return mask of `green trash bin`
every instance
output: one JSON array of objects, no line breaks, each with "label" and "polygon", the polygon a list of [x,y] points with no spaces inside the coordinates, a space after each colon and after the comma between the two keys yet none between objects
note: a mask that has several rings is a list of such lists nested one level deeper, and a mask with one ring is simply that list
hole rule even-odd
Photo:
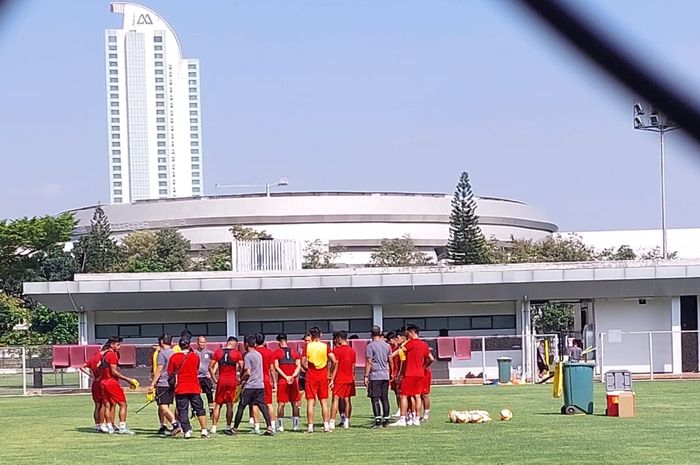
[{"label": "green trash bin", "polygon": [[563,364],[563,390],[564,404],[561,409],[562,413],[572,415],[579,412],[589,414],[593,414],[594,364],[588,363],[571,363],[567,362]]},{"label": "green trash bin", "polygon": [[512,359],[509,357],[501,357],[497,359],[498,365],[498,380],[499,384],[510,384],[511,380]]}]

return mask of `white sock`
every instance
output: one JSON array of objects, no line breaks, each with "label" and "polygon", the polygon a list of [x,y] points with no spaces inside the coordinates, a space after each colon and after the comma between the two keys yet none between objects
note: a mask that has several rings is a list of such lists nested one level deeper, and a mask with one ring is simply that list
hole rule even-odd
[{"label": "white sock", "polygon": [[426,418],[429,416],[429,409],[425,410],[424,411],[423,417]]},{"label": "white sock", "polygon": [[101,429],[101,425],[99,423],[95,423],[95,425],[94,425],[96,430],[100,430]]},{"label": "white sock", "polygon": [[276,432],[276,422],[272,422],[272,424],[270,425],[272,432]]},{"label": "white sock", "polygon": [[349,428],[350,420],[349,418],[346,418],[344,424],[344,428]]},{"label": "white sock", "polygon": [[309,424],[308,426],[308,430],[309,432],[313,432],[314,431],[314,427],[313,424]]},{"label": "white sock", "polygon": [[[210,430],[212,433],[216,433],[217,427],[217,425],[213,425]],[[203,431],[207,431],[205,430],[207,429],[203,430]]]},{"label": "white sock", "polygon": [[230,430],[232,428],[231,424],[226,424],[226,425],[225,429],[228,430]]},{"label": "white sock", "polygon": [[329,422],[324,422],[324,430],[326,430],[330,429],[330,425]]},{"label": "white sock", "polygon": [[119,429],[126,429],[126,423],[124,422],[120,422],[119,425]]},{"label": "white sock", "polygon": [[260,424],[258,423],[254,423],[254,430],[257,432],[261,431],[260,430]]},{"label": "white sock", "polygon": [[299,427],[300,421],[299,417],[293,417],[292,419],[292,423],[293,427]]},{"label": "white sock", "polygon": [[329,426],[334,428],[335,426],[335,420],[333,419],[332,421],[331,419],[329,423],[324,423],[324,426]]}]

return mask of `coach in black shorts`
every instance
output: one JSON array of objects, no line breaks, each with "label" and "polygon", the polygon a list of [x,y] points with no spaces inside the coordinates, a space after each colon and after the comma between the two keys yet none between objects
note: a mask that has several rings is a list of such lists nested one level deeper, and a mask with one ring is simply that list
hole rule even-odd
[{"label": "coach in black shorts", "polygon": [[256,343],[256,335],[249,335],[245,337],[246,354],[244,356],[244,370],[241,376],[241,380],[243,387],[234,422],[233,433],[237,434],[240,423],[245,410],[250,405],[258,407],[266,422],[267,428],[264,434],[270,436],[274,435],[269,411],[265,402],[265,391],[263,373],[263,364],[262,355],[255,349]]},{"label": "coach in black shorts", "polygon": [[159,349],[156,357],[154,375],[149,391],[155,394],[156,403],[158,406],[158,413],[160,424],[160,428],[157,433],[164,435],[169,432],[167,425],[175,423],[175,417],[170,407],[174,402],[174,392],[173,388],[170,384],[167,369],[170,358],[174,352],[172,348],[172,335],[165,333],[159,339]]},{"label": "coach in black shorts", "polygon": [[374,325],[371,330],[372,341],[367,345],[366,352],[366,360],[364,382],[368,392],[368,396],[371,400],[374,417],[374,428],[385,426],[388,424],[390,412],[389,407],[388,393],[391,368],[391,360],[389,356],[391,352],[390,346],[382,337],[381,327]]}]

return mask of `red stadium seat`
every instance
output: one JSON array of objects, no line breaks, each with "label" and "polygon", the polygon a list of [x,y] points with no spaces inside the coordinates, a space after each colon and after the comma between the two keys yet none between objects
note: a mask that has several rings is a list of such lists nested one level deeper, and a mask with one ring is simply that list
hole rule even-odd
[{"label": "red stadium seat", "polygon": [[437,337],[437,351],[438,359],[450,359],[454,356],[455,348],[455,342],[454,337]]},{"label": "red stadium seat", "polygon": [[370,341],[361,339],[354,339],[349,341],[352,348],[354,349],[356,357],[356,367],[364,368],[366,364],[366,348]]},{"label": "red stadium seat", "polygon": [[288,341],[288,346],[294,350],[299,354],[301,355],[301,352],[299,348],[300,347],[299,344],[304,341],[290,340],[292,341]]},{"label": "red stadium seat", "polygon": [[93,356],[100,351],[101,347],[100,345],[85,345],[87,346],[83,346],[85,350],[85,361],[89,360]]},{"label": "red stadium seat", "polygon": [[69,346],[61,345],[54,345],[52,349],[52,364],[54,368],[66,368],[70,366],[70,353]]},{"label": "red stadium seat", "polygon": [[245,352],[245,346],[244,342],[239,342],[238,345],[238,349],[243,355]]},{"label": "red stadium seat", "polygon": [[212,351],[212,352],[216,352],[218,349],[222,348],[222,343],[218,342],[210,342],[206,343],[206,348]]},{"label": "red stadium seat", "polygon": [[274,352],[275,351],[278,349],[279,349],[279,343],[276,341],[267,341],[266,344],[266,346],[269,350]]},{"label": "red stadium seat", "polygon": [[85,363],[85,346],[75,345],[69,345],[70,368],[77,368],[81,366]]},{"label": "red stadium seat", "polygon": [[471,360],[471,337],[455,337],[454,341],[455,345],[455,358],[459,360]]},{"label": "red stadium seat", "polygon": [[132,367],[136,367],[136,349],[135,345],[126,345],[122,344],[119,353],[119,366]]}]

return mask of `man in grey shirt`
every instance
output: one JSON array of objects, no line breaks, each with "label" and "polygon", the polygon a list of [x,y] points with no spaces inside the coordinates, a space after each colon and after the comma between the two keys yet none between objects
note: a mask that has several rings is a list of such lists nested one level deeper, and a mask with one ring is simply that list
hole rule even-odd
[{"label": "man in grey shirt", "polygon": [[389,356],[391,352],[390,346],[382,337],[381,327],[374,325],[371,330],[372,341],[367,345],[364,383],[367,388],[368,396],[371,400],[374,417],[374,428],[382,427],[387,425],[390,417],[388,394],[391,366],[391,360]]},{"label": "man in grey shirt", "polygon": [[200,386],[207,399],[207,404],[209,409],[210,417],[213,414],[214,392],[213,384],[209,370],[210,363],[213,356],[213,351],[206,348],[206,344],[207,342],[205,336],[199,336],[197,339],[197,350],[196,352],[199,357],[200,365],[198,372],[198,378]]},{"label": "man in grey shirt", "polygon": [[246,407],[250,406],[257,407],[262,414],[266,422],[267,428],[263,435],[274,436],[271,420],[267,406],[265,403],[265,394],[262,355],[255,349],[256,343],[256,335],[247,335],[245,338],[245,344],[246,352],[244,356],[244,369],[240,379],[243,387],[234,422],[233,434],[237,434]]},{"label": "man in grey shirt", "polygon": [[159,348],[157,353],[153,379],[148,392],[155,394],[156,402],[158,406],[158,416],[161,424],[157,434],[166,435],[169,431],[166,425],[174,423],[174,416],[169,407],[174,403],[174,392],[169,383],[167,368],[170,358],[174,352],[172,349],[172,335],[165,333],[159,339]]}]

